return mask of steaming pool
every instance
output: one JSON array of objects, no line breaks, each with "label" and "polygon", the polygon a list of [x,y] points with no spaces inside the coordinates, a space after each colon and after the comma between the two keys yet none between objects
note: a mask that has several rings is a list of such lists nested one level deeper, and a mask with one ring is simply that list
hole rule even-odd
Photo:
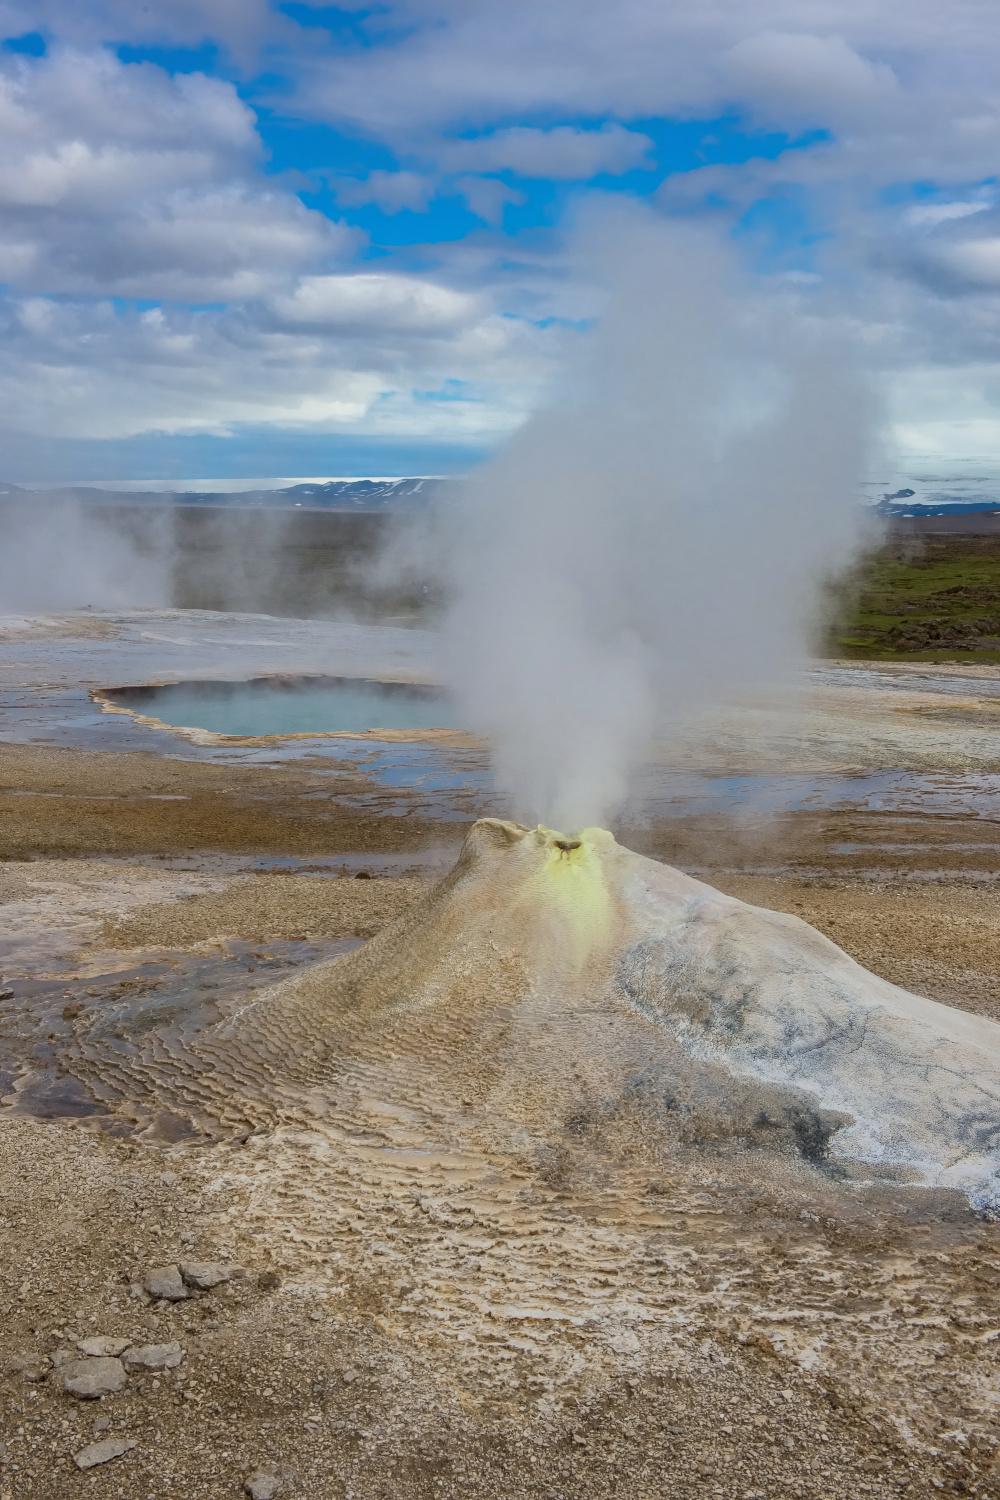
[{"label": "steaming pool", "polygon": [[116,707],[175,727],[196,728],[224,735],[250,737],[335,733],[363,733],[370,730],[419,731],[456,728],[454,706],[447,694],[432,686],[370,679],[288,675],[237,681],[184,681],[176,683],[108,689],[99,694],[100,699]]}]

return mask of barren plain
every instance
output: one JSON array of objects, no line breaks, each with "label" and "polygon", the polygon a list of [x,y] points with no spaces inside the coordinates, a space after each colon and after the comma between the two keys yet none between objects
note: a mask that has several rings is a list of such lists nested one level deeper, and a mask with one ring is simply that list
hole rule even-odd
[{"label": "barren plain", "polygon": [[[453,862],[472,818],[491,807],[476,750],[404,762],[323,744],[199,747],[99,713],[90,689],[182,670],[208,674],[323,664],[419,674],[403,632],[276,638],[267,622],[173,611],[171,616],[21,622],[8,634],[0,732],[0,989],[2,1335],[0,1497],[216,1500],[243,1494],[322,1500],[428,1497],[802,1497],[1000,1495],[1000,1230],[955,1194],[843,1180],[821,1156],[720,1131],[711,1118],[665,1110],[655,1065],[620,1088],[621,1017],[595,1009],[570,1028],[542,1009],[525,1021],[497,983],[496,1005],[359,1022],[343,1045],[341,1082],[316,1116],[289,1106],[200,1135],[175,1101],[210,1094],[215,1081],[183,1073],[177,1044],[290,984],[323,985],[327,965],[406,915]],[[845,665],[819,676],[799,705],[761,700],[723,711],[649,768],[616,836],[747,901],[803,916],[878,975],[949,1004],[1000,1020],[996,667],[926,676]],[[121,1386],[90,1397],[70,1388],[80,1360],[121,1365]],[[514,1097],[524,1130],[499,1129]],[[270,1086],[247,1073],[248,1101]]]}]

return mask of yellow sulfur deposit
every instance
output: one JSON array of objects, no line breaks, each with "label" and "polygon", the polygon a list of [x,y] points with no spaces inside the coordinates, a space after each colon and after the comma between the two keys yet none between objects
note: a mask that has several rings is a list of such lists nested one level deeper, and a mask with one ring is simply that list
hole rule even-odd
[{"label": "yellow sulfur deposit", "polygon": [[554,914],[570,940],[570,960],[581,966],[593,950],[607,943],[611,929],[611,897],[607,886],[601,852],[614,844],[613,836],[602,828],[588,828],[569,836],[539,825],[532,836],[544,849],[543,861],[526,882],[521,899],[522,904]]}]

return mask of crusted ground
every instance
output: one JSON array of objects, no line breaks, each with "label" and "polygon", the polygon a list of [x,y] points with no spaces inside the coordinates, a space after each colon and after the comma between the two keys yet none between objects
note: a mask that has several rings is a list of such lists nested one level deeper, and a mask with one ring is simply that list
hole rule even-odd
[{"label": "crusted ground", "polygon": [[[337,1139],[294,1116],[221,1144],[138,1139],[115,1109],[42,1119],[23,1090],[0,1114],[3,1362],[0,1495],[46,1499],[238,1496],[254,1472],[309,1500],[418,1496],[675,1497],[1000,1495],[992,1469],[1000,1435],[1000,1233],[951,1195],[856,1185],[803,1160],[762,1152],[696,1123],[668,1138],[652,1129],[644,1093],[554,1119],[545,1140],[488,1142],[489,1120],[463,1123],[476,1104],[466,1035],[404,1023],[385,1062],[396,1092],[373,1092],[336,1119]],[[226,995],[328,956],[328,945],[368,937],[420,898],[420,882],[225,871],[195,850],[184,869],[102,858],[107,829],[81,813],[74,858],[17,859],[3,868],[8,1018],[45,1014],[41,1032],[4,1032],[23,1063],[55,1074],[66,1037],[118,1006],[156,1006],[178,986]],[[888,837],[884,818],[850,864],[842,828],[806,815],[769,830],[769,860],[786,850],[786,869],[755,874],[763,834],[730,828],[697,873],[744,899],[803,915],[877,973],[965,1008],[995,1015],[999,924],[981,866],[994,855],[981,823],[888,830],[909,849],[904,870],[873,877],[871,851]],[[272,783],[251,769],[237,799],[230,842],[220,786],[214,848],[240,854],[255,807],[261,847],[276,855],[420,846],[406,819],[371,819],[352,844],[313,804],[287,800],[288,780]],[[130,1375],[123,1392],[85,1403],[61,1391],[54,1356],[93,1334],[183,1347],[176,1369]],[[220,1289],[173,1304],[151,1303],[141,1284],[151,1266],[206,1259],[242,1269]],[[37,757],[29,790],[71,796],[101,784],[134,794],[114,768],[91,767],[82,788],[68,759]],[[138,801],[112,822],[146,852],[162,832],[157,805]],[[81,1474],[71,1456],[107,1434],[136,1443],[122,1456]],[[186,795],[199,769],[150,760],[144,785]],[[422,830],[424,840],[454,839],[455,825]],[[651,829],[651,843],[698,835]],[[588,1051],[571,1086],[588,1087]],[[35,828],[39,851],[58,819]]]}]

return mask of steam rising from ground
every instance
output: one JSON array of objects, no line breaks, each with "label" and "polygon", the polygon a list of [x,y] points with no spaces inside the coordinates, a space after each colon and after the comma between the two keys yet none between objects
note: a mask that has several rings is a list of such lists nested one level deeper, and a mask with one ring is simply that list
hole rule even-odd
[{"label": "steam rising from ground", "polygon": [[113,518],[103,515],[71,497],[55,499],[41,496],[4,504],[0,513],[0,613],[70,611],[88,607],[111,609],[140,605],[153,607],[170,604],[169,518],[163,513],[146,517],[140,535],[123,514]]},{"label": "steam rising from ground", "polygon": [[517,816],[567,829],[608,822],[624,801],[628,776],[654,737],[675,728],[692,710],[738,686],[788,673],[805,655],[824,576],[845,562],[858,536],[857,482],[865,467],[865,395],[842,346],[814,320],[795,315],[787,301],[751,289],[725,250],[701,237],[633,226],[619,291],[591,344],[585,370],[559,405],[533,419],[474,481],[455,559],[456,600],[446,623],[452,675],[472,727],[493,739],[498,777]]}]

